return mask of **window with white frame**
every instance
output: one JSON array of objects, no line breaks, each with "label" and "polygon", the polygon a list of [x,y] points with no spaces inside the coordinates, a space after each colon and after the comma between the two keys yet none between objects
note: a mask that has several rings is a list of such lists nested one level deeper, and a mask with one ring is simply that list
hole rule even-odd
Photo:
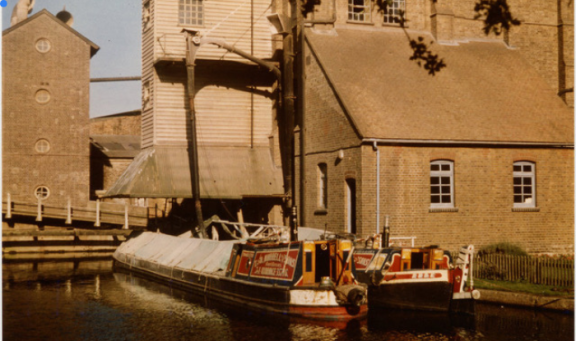
[{"label": "window with white frame", "polygon": [[367,22],[371,22],[371,0],[348,0],[348,21]]},{"label": "window with white frame", "polygon": [[383,17],[383,22],[387,24],[400,24],[401,21],[404,20],[405,6],[405,0],[392,0],[386,2],[387,4],[384,10]]},{"label": "window with white frame", "polygon": [[179,0],[179,24],[184,25],[189,25],[198,26],[203,25],[204,22],[203,2],[202,0]]},{"label": "window with white frame", "polygon": [[318,208],[323,209],[327,209],[327,196],[328,192],[327,187],[328,187],[327,178],[327,165],[324,163],[319,163],[317,172],[318,176]]},{"label": "window with white frame", "polygon": [[514,162],[513,167],[513,199],[514,207],[535,207],[536,203],[535,170],[535,163],[526,161],[519,162]]},{"label": "window with white frame", "polygon": [[431,208],[454,208],[454,162],[447,160],[437,160],[430,163],[430,191]]}]

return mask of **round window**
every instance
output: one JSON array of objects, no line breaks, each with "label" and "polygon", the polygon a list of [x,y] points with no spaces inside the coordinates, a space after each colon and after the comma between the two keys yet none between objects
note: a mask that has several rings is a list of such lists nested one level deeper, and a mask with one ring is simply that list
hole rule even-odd
[{"label": "round window", "polygon": [[35,150],[39,153],[47,153],[50,149],[50,143],[45,139],[41,139],[37,141],[35,145]]},{"label": "round window", "polygon": [[36,43],[36,48],[39,52],[44,53],[50,51],[51,47],[50,41],[49,40],[45,38],[40,38]]},{"label": "round window", "polygon": [[50,190],[45,186],[38,186],[35,190],[34,194],[37,199],[44,200],[48,198],[50,194]]},{"label": "round window", "polygon": [[49,102],[51,97],[49,92],[48,91],[44,89],[41,89],[36,92],[35,98],[38,103],[43,104]]}]

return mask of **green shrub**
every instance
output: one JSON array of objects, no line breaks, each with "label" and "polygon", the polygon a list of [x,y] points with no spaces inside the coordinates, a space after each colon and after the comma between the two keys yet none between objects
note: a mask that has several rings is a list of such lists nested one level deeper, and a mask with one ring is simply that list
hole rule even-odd
[{"label": "green shrub", "polygon": [[505,242],[501,242],[499,243],[491,244],[481,248],[478,253],[481,257],[483,255],[494,254],[502,254],[522,256],[526,256],[529,254],[519,246],[511,243]]}]

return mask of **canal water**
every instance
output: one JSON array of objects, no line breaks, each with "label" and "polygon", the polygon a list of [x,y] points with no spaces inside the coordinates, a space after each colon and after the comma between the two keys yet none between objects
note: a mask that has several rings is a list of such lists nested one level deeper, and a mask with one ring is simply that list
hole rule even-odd
[{"label": "canal water", "polygon": [[430,340],[476,340],[480,341],[521,340],[531,341],[574,340],[574,316],[570,314],[543,312],[490,305],[478,304],[475,316],[467,316],[431,313],[371,311],[368,319],[360,323],[352,323],[345,326],[319,325],[237,309],[231,309],[200,295],[192,294],[174,289],[168,285],[155,282],[123,272],[115,272],[110,258],[76,261],[31,260],[3,259],[3,340],[58,340],[67,341],[90,340],[253,340],[263,341],[272,340]]}]

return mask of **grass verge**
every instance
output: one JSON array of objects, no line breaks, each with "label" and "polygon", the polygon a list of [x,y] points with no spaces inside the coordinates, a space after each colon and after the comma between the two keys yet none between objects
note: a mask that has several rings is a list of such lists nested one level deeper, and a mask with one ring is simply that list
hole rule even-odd
[{"label": "grass verge", "polygon": [[524,282],[516,282],[492,280],[474,278],[474,285],[476,289],[484,289],[515,292],[521,292],[539,295],[552,296],[559,296],[569,298],[574,297],[574,287],[558,287],[532,284]]}]

